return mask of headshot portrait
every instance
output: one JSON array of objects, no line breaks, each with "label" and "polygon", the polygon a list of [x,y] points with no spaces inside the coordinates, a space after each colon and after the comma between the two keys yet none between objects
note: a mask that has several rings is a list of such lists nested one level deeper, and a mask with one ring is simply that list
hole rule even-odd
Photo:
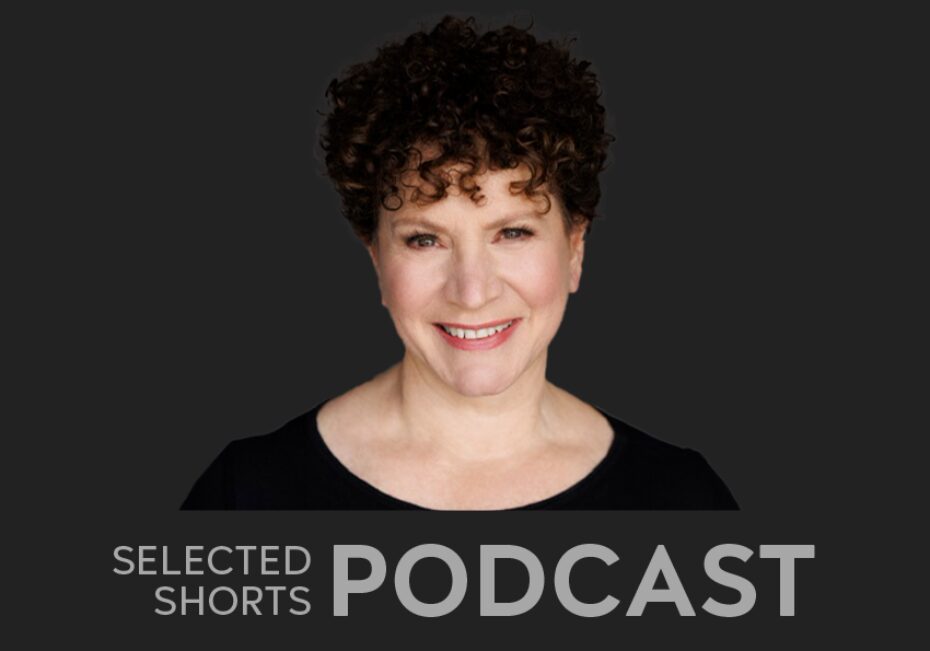
[{"label": "headshot portrait", "polygon": [[[907,640],[917,599],[864,600],[861,594],[899,595],[914,532],[912,450],[922,427],[907,411],[919,386],[909,332],[921,328],[909,269],[922,260],[897,244],[896,220],[915,214],[899,191],[921,170],[887,151],[914,146],[895,132],[920,108],[912,62],[918,19],[857,7],[630,3],[438,4],[346,4],[67,5],[11,12],[14,59],[12,190],[24,196],[9,214],[13,255],[11,485],[25,495],[12,545],[22,639],[48,636],[51,649],[87,630],[107,648],[207,645],[227,651],[280,640],[362,647],[397,638],[408,648],[487,644],[510,626],[529,644],[569,646],[619,630],[627,644],[662,648],[694,644],[696,627],[722,648],[796,645],[799,635],[886,642],[890,630]],[[55,591],[75,587],[80,598],[62,599]]]},{"label": "headshot portrait", "polygon": [[[550,352],[555,340],[580,374],[606,364],[597,351],[625,333],[609,281],[602,277],[585,296],[594,318],[609,320],[589,333],[581,327],[559,336],[572,313],[573,300],[599,270],[595,255],[609,258],[620,245],[600,223],[616,218],[602,209],[603,174],[620,155],[608,118],[614,108],[606,102],[596,70],[604,63],[575,55],[571,38],[542,38],[531,24],[489,24],[470,16],[446,15],[416,31],[383,39],[374,52],[332,73],[337,77],[319,90],[314,139],[315,156],[338,211],[315,205],[313,222],[340,223],[362,256],[331,263],[325,280],[333,290],[316,299],[315,314],[360,338],[389,335],[399,341],[401,355],[372,375],[356,350],[344,349],[337,355],[339,372],[354,378],[350,386],[332,386],[298,412],[283,415],[278,426],[231,437],[192,484],[182,510],[267,509],[494,511],[532,509],[585,510],[737,510],[738,502],[711,454],[705,454],[700,441],[683,445],[632,423],[622,414],[574,388],[582,379],[554,372]],[[355,292],[340,292],[341,263],[370,276],[386,319],[367,322],[344,321],[344,311],[370,299]],[[598,385],[601,397],[620,390],[607,371]],[[321,365],[309,371],[324,383],[330,371]]]}]

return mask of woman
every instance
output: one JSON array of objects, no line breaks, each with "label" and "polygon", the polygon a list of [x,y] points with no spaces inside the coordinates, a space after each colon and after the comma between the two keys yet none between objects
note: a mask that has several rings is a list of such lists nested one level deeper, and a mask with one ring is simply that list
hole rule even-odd
[{"label": "woman", "polygon": [[329,173],[341,194],[344,212],[372,259],[383,300],[406,350],[401,362],[344,394],[329,399],[274,432],[231,443],[198,480],[182,508],[433,509],[449,510],[638,508],[661,509],[737,509],[731,493],[700,454],[659,441],[546,381],[547,350],[561,323],[569,295],[579,288],[585,245],[600,194],[598,179],[612,136],[605,133],[597,80],[586,63],[572,59],[565,48],[511,26],[478,35],[473,19],[444,18],[434,29],[381,48],[373,61],[353,66],[326,91],[333,104],[321,140]]}]

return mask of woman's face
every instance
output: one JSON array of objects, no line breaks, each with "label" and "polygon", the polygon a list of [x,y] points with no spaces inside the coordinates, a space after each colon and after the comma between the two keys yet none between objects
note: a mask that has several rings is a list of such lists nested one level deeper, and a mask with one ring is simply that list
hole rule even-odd
[{"label": "woman's face", "polygon": [[[445,199],[420,207],[406,197],[400,211],[381,210],[376,240],[369,250],[377,272],[383,305],[387,308],[409,357],[418,369],[466,396],[496,395],[507,389],[529,369],[541,367],[544,378],[546,352],[561,323],[569,294],[578,290],[584,249],[583,226],[567,236],[559,202],[549,194],[553,207],[544,215],[545,201],[509,192],[509,182],[530,177],[525,167],[512,170],[489,171],[474,178],[486,199],[477,203],[452,185]],[[488,324],[511,323],[510,327],[497,334],[482,328]],[[471,331],[447,333],[439,324],[452,324]]]}]

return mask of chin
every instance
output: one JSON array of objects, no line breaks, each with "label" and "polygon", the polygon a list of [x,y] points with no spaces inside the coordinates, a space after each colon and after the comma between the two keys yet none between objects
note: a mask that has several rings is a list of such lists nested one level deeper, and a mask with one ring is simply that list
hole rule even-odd
[{"label": "chin", "polygon": [[480,397],[500,394],[510,387],[513,382],[509,375],[496,371],[477,369],[470,371],[463,371],[448,380],[449,385],[462,395],[470,397]]}]

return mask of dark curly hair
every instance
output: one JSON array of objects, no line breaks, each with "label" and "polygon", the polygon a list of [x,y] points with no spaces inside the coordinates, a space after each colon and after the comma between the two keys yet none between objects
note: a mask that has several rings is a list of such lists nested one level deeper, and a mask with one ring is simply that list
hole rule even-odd
[{"label": "dark curly hair", "polygon": [[[527,31],[510,25],[478,35],[474,18],[445,17],[429,32],[415,32],[402,42],[381,46],[373,60],[349,67],[343,79],[333,79],[325,92],[333,107],[326,116],[320,138],[328,173],[341,195],[344,213],[356,234],[368,245],[375,239],[379,209],[397,210],[404,204],[400,187],[413,188],[411,199],[420,205],[442,199],[453,179],[445,170],[448,164],[465,165],[457,181],[462,191],[476,201],[482,197],[473,177],[487,170],[514,169],[525,163],[532,178],[511,184],[512,191],[523,191],[530,199],[543,194],[542,184],[563,204],[566,230],[582,223],[589,234],[600,196],[599,173],[604,168],[609,144],[616,138],[605,132],[605,111],[599,100],[599,84],[587,61],[576,61],[568,52],[571,43],[540,42]],[[432,191],[403,182],[404,172],[416,172]],[[426,157],[427,147],[434,155]]]}]

